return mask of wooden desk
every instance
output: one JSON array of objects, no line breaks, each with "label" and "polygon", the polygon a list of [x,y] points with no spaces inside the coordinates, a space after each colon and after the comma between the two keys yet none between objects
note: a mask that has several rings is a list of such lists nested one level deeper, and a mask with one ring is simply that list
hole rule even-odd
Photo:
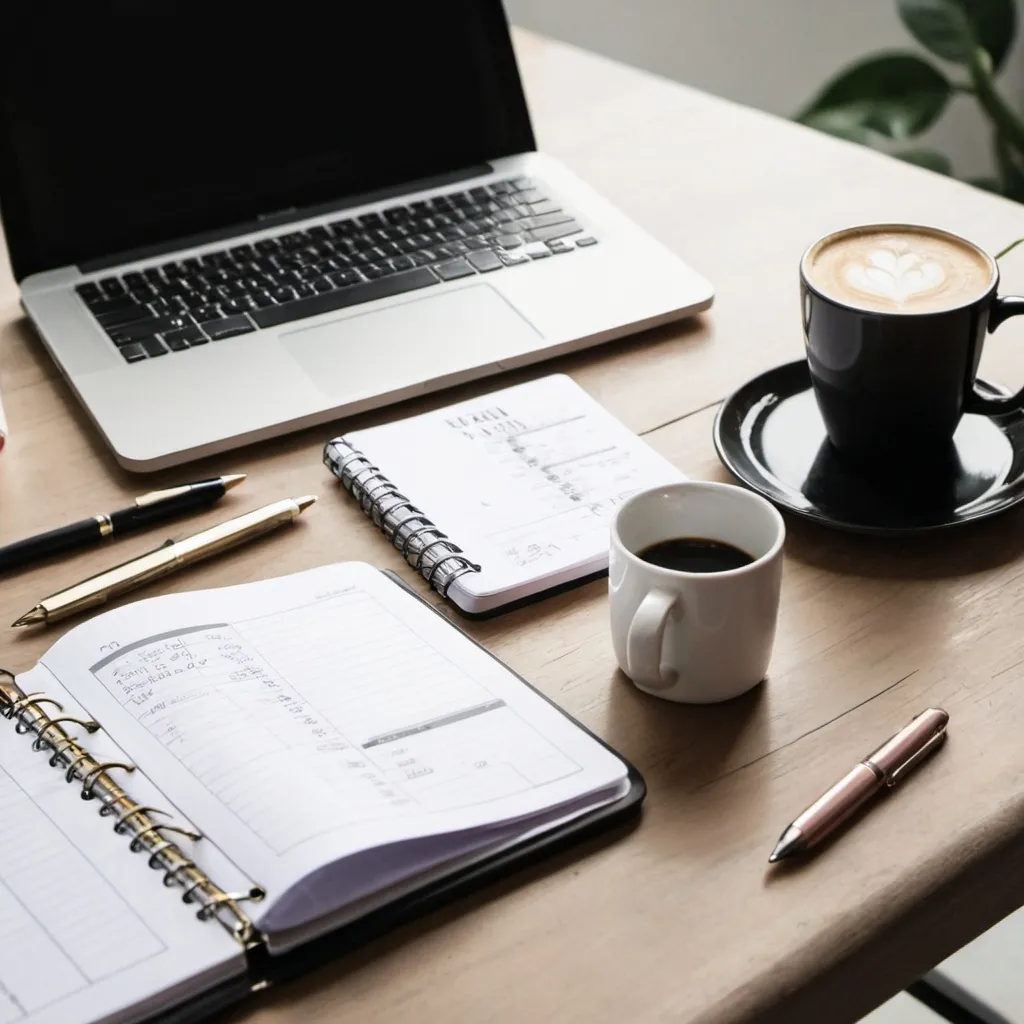
[{"label": "wooden desk", "polygon": [[[471,633],[634,761],[649,779],[650,796],[640,829],[616,844],[598,843],[428,918],[236,1015],[256,1021],[464,1022],[852,1022],[1024,900],[1024,631],[1024,518],[1020,512],[966,531],[920,542],[886,542],[843,536],[791,521],[780,631],[768,684],[728,705],[677,707],[639,694],[614,668],[601,582],[469,629]],[[693,477],[725,479],[709,439],[715,404],[755,371],[800,356],[796,265],[804,245],[831,229],[857,221],[899,219],[935,223],[966,234],[994,251],[1024,233],[1024,208],[951,181],[525,33],[517,39],[540,142],[718,284],[712,314],[530,371],[564,370]],[[156,483],[225,471],[248,471],[252,478],[201,523],[286,495],[317,491],[324,499],[292,530],[155,587],[149,593],[247,581],[336,559],[363,558],[421,583],[353,507],[319,463],[322,441],[353,422],[324,427],[156,478],[133,478],[118,469],[11,302],[0,335],[0,378],[13,436],[0,461],[0,541],[112,506]],[[943,704],[953,715],[948,749],[817,860],[769,875],[765,859],[784,824],[852,763],[927,704]],[[107,549],[4,579],[0,592],[0,621],[8,622],[41,595],[113,560]],[[1024,382],[1023,322],[1013,321],[989,345],[984,372],[1015,386]],[[25,670],[57,634],[0,630],[0,662]],[[1024,255],[1013,254],[1005,268],[1006,287],[1024,290]],[[518,379],[510,377],[430,399],[436,405]],[[152,546],[152,535],[121,541],[118,558]],[[361,425],[428,407],[419,403],[359,419]]]}]

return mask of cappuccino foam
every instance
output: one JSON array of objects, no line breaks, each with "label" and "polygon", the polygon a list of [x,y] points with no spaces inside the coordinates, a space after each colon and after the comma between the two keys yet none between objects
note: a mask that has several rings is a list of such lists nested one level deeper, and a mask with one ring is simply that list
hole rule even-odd
[{"label": "cappuccino foam", "polygon": [[926,313],[955,308],[964,305],[985,294],[994,279],[993,267],[986,256],[969,244],[946,234],[913,227],[885,226],[874,228],[852,229],[824,239],[809,252],[804,262],[804,272],[808,282],[828,297],[848,305],[881,312]]}]

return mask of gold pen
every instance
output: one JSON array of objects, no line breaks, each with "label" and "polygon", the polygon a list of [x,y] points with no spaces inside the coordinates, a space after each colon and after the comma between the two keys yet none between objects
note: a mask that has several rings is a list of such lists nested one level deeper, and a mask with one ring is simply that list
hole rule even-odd
[{"label": "gold pen", "polygon": [[156,550],[106,570],[71,587],[46,597],[11,625],[15,627],[51,622],[86,609],[94,607],[150,581],[250,540],[293,520],[317,500],[315,496],[308,495],[298,498],[278,501],[224,522],[179,541],[168,541]]}]

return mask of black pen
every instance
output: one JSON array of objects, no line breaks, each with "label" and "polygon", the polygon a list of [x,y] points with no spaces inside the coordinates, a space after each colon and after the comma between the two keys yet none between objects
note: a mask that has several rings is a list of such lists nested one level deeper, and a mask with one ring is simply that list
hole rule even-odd
[{"label": "black pen", "polygon": [[233,474],[212,479],[151,492],[138,497],[132,506],[106,514],[99,514],[54,530],[21,540],[0,548],[0,572],[72,549],[96,543],[108,537],[130,532],[164,520],[212,506],[229,490],[246,479],[246,474]]}]

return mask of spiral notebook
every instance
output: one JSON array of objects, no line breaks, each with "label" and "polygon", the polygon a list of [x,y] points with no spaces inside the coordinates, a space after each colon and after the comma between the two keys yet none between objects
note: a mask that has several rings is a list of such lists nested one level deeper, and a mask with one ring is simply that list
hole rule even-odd
[{"label": "spiral notebook", "polygon": [[618,507],[632,494],[650,487],[685,479],[682,473],[605,410],[567,375],[552,375],[436,411],[336,438],[325,445],[324,462],[408,561],[440,593],[469,615],[481,615],[607,571],[610,522]]},{"label": "spiral notebook", "polygon": [[237,587],[159,597],[110,611],[70,630],[24,675],[0,675],[0,713],[10,727],[0,738],[0,1016],[1,1024],[56,1024],[198,1018],[299,972],[553,845],[574,839],[638,809],[644,784],[628,765],[397,581],[363,563],[346,563]]}]

